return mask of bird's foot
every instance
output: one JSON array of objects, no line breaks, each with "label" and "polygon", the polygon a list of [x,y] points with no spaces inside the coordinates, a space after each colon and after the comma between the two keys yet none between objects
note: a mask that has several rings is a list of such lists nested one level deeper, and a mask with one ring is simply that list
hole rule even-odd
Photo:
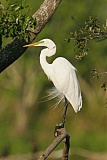
[{"label": "bird's foot", "polygon": [[64,128],[64,123],[62,123],[60,124],[55,126],[54,135],[56,137],[60,135],[59,131],[57,130],[63,128]]}]

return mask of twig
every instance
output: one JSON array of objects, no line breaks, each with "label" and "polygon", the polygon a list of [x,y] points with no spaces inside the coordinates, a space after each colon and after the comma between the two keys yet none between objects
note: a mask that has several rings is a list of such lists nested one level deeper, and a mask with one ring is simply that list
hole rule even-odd
[{"label": "twig", "polygon": [[59,135],[52,143],[44,152],[40,157],[38,160],[45,160],[51,153],[58,145],[63,139],[64,141],[64,148],[63,153],[62,160],[68,160],[68,156],[69,148],[70,144],[69,146],[69,139],[70,137],[67,133],[65,128],[59,128],[61,129],[57,129],[58,135]]}]

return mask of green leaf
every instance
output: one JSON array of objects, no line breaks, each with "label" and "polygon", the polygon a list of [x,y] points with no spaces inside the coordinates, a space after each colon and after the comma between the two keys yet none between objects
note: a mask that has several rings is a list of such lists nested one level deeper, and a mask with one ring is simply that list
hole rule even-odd
[{"label": "green leaf", "polygon": [[[21,39],[24,38],[28,41],[30,37],[30,33],[27,31],[26,30],[26,29],[31,27],[34,28],[36,24],[36,20],[29,16],[28,17],[29,13],[30,10],[28,4],[26,7],[24,1],[26,0],[22,0],[22,1],[16,3],[10,4],[9,3],[7,8],[5,8],[1,7],[3,5],[0,5],[0,14],[1,14],[0,19],[0,35],[1,35],[7,38],[7,37],[11,37],[13,38],[17,37]],[[1,38],[2,40],[2,37]],[[2,44],[2,41],[1,42]]]}]

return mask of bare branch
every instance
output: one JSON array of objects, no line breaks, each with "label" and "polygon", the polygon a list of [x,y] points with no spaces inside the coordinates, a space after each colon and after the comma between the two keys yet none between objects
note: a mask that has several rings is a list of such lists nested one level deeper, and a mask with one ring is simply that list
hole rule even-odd
[{"label": "bare branch", "polygon": [[[43,4],[40,7],[34,14],[33,17],[36,18],[37,24],[36,29],[32,31],[30,28],[31,33],[30,42],[31,43],[36,37],[44,27],[49,20],[52,16],[60,3],[63,0],[44,0]],[[25,52],[26,48],[23,48],[24,45],[27,44],[25,40],[24,39],[20,40],[18,40],[17,38],[15,39],[9,44],[0,51],[0,72],[2,72],[4,70],[15,61]]]},{"label": "bare branch", "polygon": [[69,140],[70,136],[68,135],[65,129],[66,128],[59,128],[61,129],[57,129],[57,131],[59,135],[52,143],[45,151],[40,157],[38,160],[45,160],[50,154],[58,145],[63,139],[65,143],[64,144],[64,148],[62,160],[68,160],[68,156],[69,148],[70,144],[69,146]]}]

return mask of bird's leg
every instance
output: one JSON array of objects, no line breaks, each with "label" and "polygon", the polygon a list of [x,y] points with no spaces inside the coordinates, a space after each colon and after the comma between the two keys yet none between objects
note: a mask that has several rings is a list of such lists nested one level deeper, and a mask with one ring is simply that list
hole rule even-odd
[{"label": "bird's leg", "polygon": [[65,96],[65,101],[64,112],[63,116],[62,123],[61,123],[64,129],[64,125],[66,120],[66,114],[68,106],[68,101],[66,97]]},{"label": "bird's leg", "polygon": [[56,125],[54,133],[55,136],[59,136],[58,135],[57,129],[64,128],[64,126],[66,119],[66,114],[68,106],[68,99],[67,101],[66,97],[64,97],[65,99],[64,113],[63,116],[62,123],[58,125]]}]

